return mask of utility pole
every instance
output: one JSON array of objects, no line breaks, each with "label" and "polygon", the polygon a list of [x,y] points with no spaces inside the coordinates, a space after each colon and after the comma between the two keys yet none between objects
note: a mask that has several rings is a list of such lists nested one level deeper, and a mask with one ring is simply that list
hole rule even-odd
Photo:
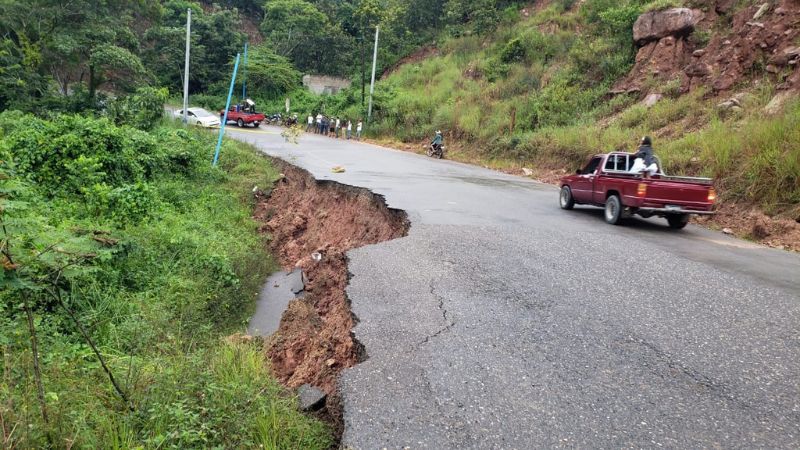
[{"label": "utility pole", "polygon": [[183,113],[182,122],[186,125],[188,114],[188,102],[189,80],[190,52],[191,22],[191,11],[190,7],[187,11],[186,40],[185,60],[184,79]]},{"label": "utility pole", "polygon": [[246,42],[244,46],[244,60],[242,88],[242,103],[247,98],[246,95],[247,68],[248,54],[248,43]]},{"label": "utility pole", "polygon": [[362,79],[361,100],[361,104],[362,108],[361,111],[362,115],[365,101],[365,82],[366,78],[365,67],[365,62],[366,54],[364,45],[365,39],[364,32],[362,31],[360,40],[361,54],[361,69]]},{"label": "utility pole", "polygon": [[368,111],[367,123],[370,123],[371,117],[373,102],[374,86],[375,82],[376,68],[378,46],[379,30],[379,26],[376,26],[375,41],[374,46],[373,59],[371,79],[370,91]]}]

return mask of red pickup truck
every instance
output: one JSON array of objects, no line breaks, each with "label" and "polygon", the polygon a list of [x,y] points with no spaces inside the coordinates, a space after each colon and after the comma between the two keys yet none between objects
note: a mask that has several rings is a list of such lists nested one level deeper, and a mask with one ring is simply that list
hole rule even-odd
[{"label": "red pickup truck", "polygon": [[[258,127],[265,119],[265,115],[262,113],[257,113],[255,110],[255,104],[248,98],[244,104],[231,106],[228,111],[227,122],[234,121],[239,127],[243,127],[247,124],[251,124],[255,127]],[[224,109],[220,111],[220,121],[223,121],[225,111]]]},{"label": "red pickup truck", "polygon": [[657,216],[666,218],[671,228],[680,229],[685,227],[691,214],[714,215],[713,208],[716,197],[712,179],[703,178],[667,176],[658,162],[659,172],[648,177],[630,171],[634,161],[634,154],[613,151],[613,153],[594,155],[585,167],[577,170],[576,174],[561,177],[560,206],[564,209],[572,209],[575,204],[584,204],[605,207],[605,222],[612,224],[620,224],[622,220],[636,214],[645,218]]}]

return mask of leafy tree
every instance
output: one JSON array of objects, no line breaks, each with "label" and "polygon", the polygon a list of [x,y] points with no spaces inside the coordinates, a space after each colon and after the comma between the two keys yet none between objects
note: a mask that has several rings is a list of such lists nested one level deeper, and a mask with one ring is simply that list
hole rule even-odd
[{"label": "leafy tree", "polygon": [[185,32],[187,9],[192,9],[192,44],[190,56],[190,92],[205,92],[216,87],[221,87],[229,76],[224,69],[242,49],[246,36],[241,29],[241,23],[237,11],[215,7],[205,11],[198,3],[181,0],[169,0],[161,7],[159,24],[145,31],[143,57],[145,66],[154,72],[160,85],[179,91],[183,83]]},{"label": "leafy tree", "polygon": [[342,29],[332,26],[327,16],[312,4],[303,0],[269,0],[266,4],[264,10],[264,18],[260,27],[268,43],[274,48],[277,54],[291,58],[297,67],[304,71],[319,72],[338,72],[332,62],[337,56],[336,50],[340,48],[343,37]]},{"label": "leafy tree", "polygon": [[295,69],[287,58],[278,55],[265,45],[260,45],[251,48],[248,57],[247,77],[248,89],[258,96],[265,98],[277,98],[299,86],[300,82],[300,73]]}]

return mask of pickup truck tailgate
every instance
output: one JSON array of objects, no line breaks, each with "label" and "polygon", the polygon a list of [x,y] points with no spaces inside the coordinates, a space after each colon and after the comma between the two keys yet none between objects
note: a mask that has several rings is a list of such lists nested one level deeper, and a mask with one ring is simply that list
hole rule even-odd
[{"label": "pickup truck tailgate", "polygon": [[711,185],[653,179],[648,184],[645,199],[645,203],[649,206],[657,206],[662,207],[666,205],[670,205],[693,206],[698,207],[708,205]]}]

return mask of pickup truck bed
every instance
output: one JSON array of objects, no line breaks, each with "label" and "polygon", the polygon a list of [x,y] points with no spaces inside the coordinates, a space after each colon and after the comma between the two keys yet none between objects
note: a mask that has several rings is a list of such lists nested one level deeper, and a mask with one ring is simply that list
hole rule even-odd
[{"label": "pickup truck bed", "polygon": [[[228,110],[227,119],[228,122],[235,121],[240,128],[247,124],[251,124],[255,127],[257,127],[266,119],[263,113],[254,113],[242,111],[238,111],[233,107]],[[225,110],[220,110],[220,121],[224,120]]]},{"label": "pickup truck bed", "polygon": [[576,203],[605,207],[605,219],[608,223],[619,224],[622,220],[635,214],[645,217],[658,216],[666,218],[671,228],[682,229],[692,214],[713,214],[713,207],[716,197],[712,179],[707,178],[675,177],[668,176],[662,172],[648,177],[628,171],[633,163],[633,154],[615,152],[607,154],[595,155],[583,169],[579,169],[574,175],[565,176],[561,179],[560,204],[563,209],[571,209]]}]

